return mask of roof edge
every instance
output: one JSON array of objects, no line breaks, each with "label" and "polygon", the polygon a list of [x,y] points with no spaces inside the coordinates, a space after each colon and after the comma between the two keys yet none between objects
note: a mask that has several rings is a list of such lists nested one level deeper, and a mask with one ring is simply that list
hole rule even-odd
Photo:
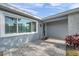
[{"label": "roof edge", "polygon": [[57,13],[59,14],[51,15],[43,18],[42,17],[43,21],[48,21],[48,19],[52,19],[60,17],[66,16],[70,14],[79,12],[79,8],[75,8],[75,9],[68,10],[63,12]]},{"label": "roof edge", "polygon": [[[14,10],[16,12],[17,11],[21,14],[22,13],[22,14],[25,14],[25,15],[35,19],[41,21],[41,18],[31,14],[32,14],[26,11],[20,9],[7,3],[1,3],[0,6],[2,6],[0,8],[2,7],[4,7],[2,8],[3,9],[5,10],[6,9],[7,11],[9,10]],[[6,8],[8,8],[8,10]],[[15,13],[12,11],[13,13]],[[18,14],[18,13],[17,14]]]}]

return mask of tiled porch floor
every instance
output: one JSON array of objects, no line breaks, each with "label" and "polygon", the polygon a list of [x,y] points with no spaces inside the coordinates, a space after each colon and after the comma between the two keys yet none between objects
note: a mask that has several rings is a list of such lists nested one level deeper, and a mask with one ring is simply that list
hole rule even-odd
[{"label": "tiled porch floor", "polygon": [[61,40],[49,38],[48,40],[42,41],[44,40],[39,40],[32,42],[34,43],[31,42],[27,44],[29,45],[25,45],[22,47],[17,48],[15,49],[10,49],[10,50],[5,52],[4,55],[5,55],[9,56],[7,55],[12,56],[64,56],[65,54],[65,49],[66,49],[65,45],[65,41],[63,40]]}]

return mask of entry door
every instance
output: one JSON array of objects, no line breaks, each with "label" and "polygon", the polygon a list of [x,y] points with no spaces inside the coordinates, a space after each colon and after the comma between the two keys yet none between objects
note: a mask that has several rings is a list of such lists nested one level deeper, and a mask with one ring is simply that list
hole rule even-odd
[{"label": "entry door", "polygon": [[46,24],[43,24],[43,35],[44,37],[47,36],[47,29]]}]

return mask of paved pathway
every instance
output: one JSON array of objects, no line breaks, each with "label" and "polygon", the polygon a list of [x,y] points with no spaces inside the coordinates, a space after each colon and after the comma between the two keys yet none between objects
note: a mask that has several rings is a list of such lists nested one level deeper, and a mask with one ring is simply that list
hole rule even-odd
[{"label": "paved pathway", "polygon": [[32,43],[31,41],[28,45],[23,45],[25,46],[21,47],[14,49],[10,49],[9,51],[5,51],[4,54],[4,55],[11,56],[11,55],[14,56],[64,56],[65,54],[65,42],[63,40],[51,39],[51,38],[45,41],[41,40],[38,40]]}]

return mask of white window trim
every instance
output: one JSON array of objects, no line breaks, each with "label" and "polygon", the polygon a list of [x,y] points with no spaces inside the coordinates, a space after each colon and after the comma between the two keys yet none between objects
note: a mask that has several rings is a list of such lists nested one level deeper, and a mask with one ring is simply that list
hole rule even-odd
[{"label": "white window trim", "polygon": [[[1,37],[6,37],[15,36],[29,34],[27,35],[32,34],[38,33],[38,21],[28,18],[29,19],[32,21],[36,22],[36,32],[29,32],[19,33],[18,31],[18,27],[17,28],[17,32],[15,33],[5,33],[5,28],[4,30],[4,34],[1,35]],[[4,23],[5,25],[5,16],[7,16],[16,18],[17,17],[17,19],[20,18],[24,18],[28,19],[26,17],[20,16],[15,14],[9,13],[3,11],[3,16],[4,14],[3,18],[4,16]],[[18,26],[18,24],[16,25]],[[17,21],[18,21],[19,20],[17,20]],[[4,26],[4,27],[5,27],[6,26]],[[16,17],[15,17],[15,16],[16,16]]]}]

